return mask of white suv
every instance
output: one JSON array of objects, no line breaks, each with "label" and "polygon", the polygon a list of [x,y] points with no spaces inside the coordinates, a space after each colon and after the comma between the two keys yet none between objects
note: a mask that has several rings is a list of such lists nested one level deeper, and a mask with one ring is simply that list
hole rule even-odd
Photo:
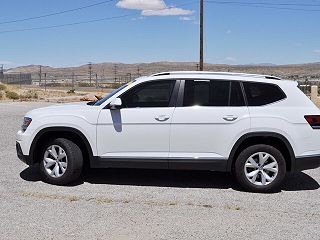
[{"label": "white suv", "polygon": [[33,110],[26,114],[22,128],[17,134],[16,147],[19,159],[30,165],[38,162],[45,181],[55,184],[67,184],[79,177],[85,163],[92,168],[138,168],[206,170],[232,172],[245,190],[263,192],[272,191],[280,185],[286,173],[320,167],[320,111],[298,88],[296,82],[285,80],[270,76],[234,73],[196,72],[166,72],[139,78],[121,87],[97,102],[59,105]]}]

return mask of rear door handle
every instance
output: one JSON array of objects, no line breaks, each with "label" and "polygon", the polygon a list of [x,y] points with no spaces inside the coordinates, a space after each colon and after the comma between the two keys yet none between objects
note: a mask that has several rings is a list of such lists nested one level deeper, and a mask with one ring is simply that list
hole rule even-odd
[{"label": "rear door handle", "polygon": [[235,121],[238,117],[237,116],[229,115],[225,116],[222,118],[226,121],[230,121],[228,122]]},{"label": "rear door handle", "polygon": [[170,117],[166,115],[160,115],[154,118],[157,119],[155,120],[162,122],[167,121]]}]

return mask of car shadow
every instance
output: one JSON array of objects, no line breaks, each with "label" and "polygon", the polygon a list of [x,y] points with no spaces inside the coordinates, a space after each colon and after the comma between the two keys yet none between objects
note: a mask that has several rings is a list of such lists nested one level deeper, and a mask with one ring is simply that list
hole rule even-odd
[{"label": "car shadow", "polygon": [[[79,180],[69,185],[69,187],[83,184],[85,182],[95,184],[118,185],[145,186],[166,187],[189,188],[196,188],[233,189],[239,191],[243,191],[231,175],[227,173],[204,171],[187,171],[165,170],[129,169],[87,169]],[[305,173],[300,172],[298,173],[287,174],[283,184],[280,190],[289,191],[315,190],[320,188],[319,183],[314,179]],[[23,180],[34,182],[43,180],[37,166],[31,166],[20,172],[20,176]]]}]

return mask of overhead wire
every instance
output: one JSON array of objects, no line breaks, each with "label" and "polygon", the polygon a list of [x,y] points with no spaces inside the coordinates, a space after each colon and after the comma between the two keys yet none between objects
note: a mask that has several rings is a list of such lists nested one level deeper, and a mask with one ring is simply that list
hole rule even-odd
[{"label": "overhead wire", "polygon": [[28,21],[37,19],[49,17],[63,14],[71,12],[73,12],[89,8],[104,4],[115,1],[113,0],[108,0],[100,2],[97,3],[84,6],[75,8],[52,13],[36,16],[19,19],[12,20],[0,22],[0,25],[8,24],[13,23]]},{"label": "overhead wire", "polygon": [[[0,31],[0,34],[18,32],[30,31],[35,30],[50,29],[57,28],[71,26],[85,24],[89,23],[98,22],[116,19],[125,18],[131,16],[135,16],[140,15],[139,11],[138,13],[127,14],[123,15],[108,17],[104,18],[100,18],[91,20],[75,22],[71,23],[62,24],[54,25],[39,27],[26,28],[9,30]],[[169,9],[183,6],[192,4],[196,2],[197,1],[192,1],[183,4],[177,5],[173,7],[168,7],[161,9],[157,9],[158,11],[161,10]]]}]

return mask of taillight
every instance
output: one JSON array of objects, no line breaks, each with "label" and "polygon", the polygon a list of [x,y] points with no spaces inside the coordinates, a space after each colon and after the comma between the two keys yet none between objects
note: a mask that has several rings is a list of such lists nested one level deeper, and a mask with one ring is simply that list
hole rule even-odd
[{"label": "taillight", "polygon": [[320,129],[320,115],[306,115],[304,116],[306,120],[310,125],[313,129]]}]

